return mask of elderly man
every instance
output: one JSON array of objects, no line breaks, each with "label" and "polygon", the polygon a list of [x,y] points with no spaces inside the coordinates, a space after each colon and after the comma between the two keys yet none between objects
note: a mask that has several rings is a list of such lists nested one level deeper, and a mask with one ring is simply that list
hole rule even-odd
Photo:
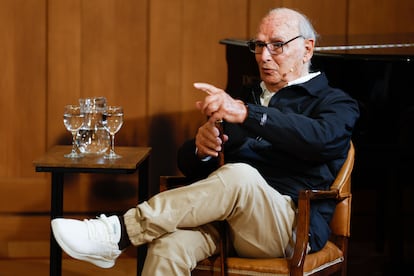
[{"label": "elderly man", "polygon": [[[321,72],[310,72],[310,64],[317,35],[308,19],[296,11],[284,7],[271,10],[262,20],[255,39],[248,43],[249,49],[254,53],[259,68],[261,81],[238,92],[237,98],[233,98],[223,90],[206,83],[195,83],[194,87],[207,93],[204,100],[196,103],[197,108],[209,118],[199,129],[194,139],[186,142],[178,151],[178,166],[184,174],[194,179],[194,183],[187,186],[163,192],[129,210],[124,215],[107,217],[103,215],[96,219],[80,220],[58,218],[51,222],[54,236],[64,251],[74,258],[87,261],[104,268],[113,266],[117,258],[127,246],[148,244],[148,251],[143,270],[143,275],[189,275],[199,261],[218,252],[218,232],[212,222],[222,220],[228,221],[232,243],[238,255],[249,257],[278,257],[288,255],[295,238],[295,208],[298,192],[303,189],[328,189],[346,158],[354,125],[359,115],[357,103],[343,91],[329,86],[326,76]],[[311,206],[311,218],[309,250],[316,251],[324,246],[329,236],[329,222],[335,207],[334,202],[325,200]],[[217,168],[218,153],[224,150],[225,164]],[[220,135],[216,120],[223,121],[224,134]]]}]

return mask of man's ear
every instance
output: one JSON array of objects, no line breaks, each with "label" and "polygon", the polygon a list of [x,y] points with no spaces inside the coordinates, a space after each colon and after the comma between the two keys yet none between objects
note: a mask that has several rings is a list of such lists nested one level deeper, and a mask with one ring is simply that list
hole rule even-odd
[{"label": "man's ear", "polygon": [[309,61],[313,55],[313,53],[315,42],[313,39],[305,39],[305,54],[303,58],[303,63],[305,63]]}]

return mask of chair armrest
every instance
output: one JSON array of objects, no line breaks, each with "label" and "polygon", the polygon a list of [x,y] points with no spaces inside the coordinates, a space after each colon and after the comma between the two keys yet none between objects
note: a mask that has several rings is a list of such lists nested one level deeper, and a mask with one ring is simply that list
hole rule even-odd
[{"label": "chair armrest", "polygon": [[297,215],[296,242],[295,242],[293,254],[289,262],[290,267],[292,275],[297,275],[295,272],[299,273],[303,271],[303,267],[307,251],[309,239],[310,211],[310,205],[312,200],[329,199],[329,198],[340,200],[340,195],[338,190],[304,190],[299,192]]},{"label": "chair armrest", "polygon": [[[310,200],[327,199],[339,199],[340,193],[339,195],[339,190],[309,190],[309,198]],[[302,193],[305,192],[307,191],[302,191]]]}]

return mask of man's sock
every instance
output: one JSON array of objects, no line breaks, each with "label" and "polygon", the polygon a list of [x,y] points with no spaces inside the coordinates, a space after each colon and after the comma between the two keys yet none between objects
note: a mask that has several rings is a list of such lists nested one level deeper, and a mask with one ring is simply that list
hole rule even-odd
[{"label": "man's sock", "polygon": [[128,236],[124,220],[123,216],[118,216],[121,226],[121,235],[120,240],[118,244],[120,250],[124,250],[126,248],[131,245],[131,243]]}]

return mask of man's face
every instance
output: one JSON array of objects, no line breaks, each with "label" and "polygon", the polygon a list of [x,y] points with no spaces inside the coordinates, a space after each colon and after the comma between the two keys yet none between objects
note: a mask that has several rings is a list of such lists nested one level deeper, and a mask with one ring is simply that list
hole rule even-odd
[{"label": "man's face", "polygon": [[[272,91],[276,91],[284,87],[288,82],[296,79],[308,73],[307,63],[310,59],[309,52],[310,42],[313,50],[313,42],[300,37],[282,46],[283,52],[276,54],[271,54],[265,46],[260,54],[254,54],[259,68],[261,78],[265,83],[268,89]],[[290,14],[278,13],[265,18],[261,23],[256,39],[266,43],[273,42],[285,42],[300,35],[296,18]]]}]

